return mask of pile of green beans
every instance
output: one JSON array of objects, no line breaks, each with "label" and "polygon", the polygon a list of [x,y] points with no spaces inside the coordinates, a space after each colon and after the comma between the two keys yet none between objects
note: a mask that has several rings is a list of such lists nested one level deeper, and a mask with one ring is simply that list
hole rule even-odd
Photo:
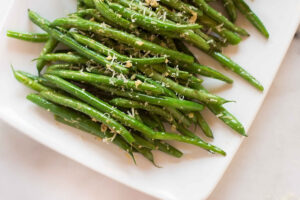
[{"label": "pile of green beans", "polygon": [[[140,0],[77,0],[77,11],[65,17],[56,19],[51,22],[30,9],[28,13],[30,20],[44,31],[44,33],[30,33],[11,31],[7,31],[7,36],[25,41],[46,43],[39,56],[35,58],[38,75],[30,74],[26,72],[13,70],[13,74],[18,81],[36,92],[28,95],[28,100],[52,113],[56,121],[91,134],[107,142],[111,142],[129,154],[135,163],[135,154],[139,153],[156,166],[152,151],[157,150],[180,159],[183,153],[175,147],[167,143],[168,140],[192,144],[210,152],[226,156],[225,150],[206,142],[203,138],[214,138],[213,131],[208,124],[202,111],[206,107],[218,118],[235,131],[243,136],[247,136],[243,126],[223,105],[231,101],[211,93],[202,85],[205,77],[232,84],[234,80],[210,67],[201,65],[186,45],[190,44],[198,48],[240,76],[262,92],[263,86],[244,69],[221,52],[222,47],[238,44],[248,34],[246,30],[233,24],[237,17],[237,9],[246,16],[250,21],[265,37],[270,36],[260,20],[243,0],[224,0],[220,1],[227,11],[229,19],[211,7],[206,0],[194,0],[190,2],[179,0],[144,1]],[[191,131],[192,126],[198,127],[204,133],[199,135]],[[60,43],[65,46],[63,50],[59,49]]]}]

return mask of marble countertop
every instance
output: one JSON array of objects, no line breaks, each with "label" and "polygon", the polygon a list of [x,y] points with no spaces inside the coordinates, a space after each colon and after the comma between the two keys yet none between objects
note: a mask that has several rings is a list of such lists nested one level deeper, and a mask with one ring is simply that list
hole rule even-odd
[{"label": "marble countertop", "polygon": [[[300,117],[300,29],[299,29],[284,60],[276,78],[266,99],[250,130],[249,137],[242,145],[236,156],[222,179],[208,200],[283,200],[295,200],[300,199],[300,161],[299,157],[300,151],[300,125],[299,121]],[[64,199],[80,200],[85,199],[94,200],[98,199],[117,200],[123,199],[138,200],[153,200],[155,199],[116,182],[81,165],[39,144],[0,121],[0,198],[9,200],[20,199],[26,200],[39,199],[43,200]],[[0,1],[0,21],[2,20],[8,4]]]}]

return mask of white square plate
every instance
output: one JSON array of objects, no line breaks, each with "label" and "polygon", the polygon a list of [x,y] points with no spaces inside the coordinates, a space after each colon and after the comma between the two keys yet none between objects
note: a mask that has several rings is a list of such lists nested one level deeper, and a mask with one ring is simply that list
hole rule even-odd
[{"label": "white square plate", "polygon": [[[1,94],[0,103],[0,117],[27,135],[62,154],[67,156],[90,168],[129,186],[159,198],[173,200],[185,199],[196,200],[207,198],[223,174],[243,140],[240,136],[231,130],[209,113],[205,114],[215,134],[215,139],[213,143],[226,151],[228,155],[224,157],[210,154],[196,147],[171,142],[186,154],[180,159],[176,159],[161,153],[155,153],[156,161],[164,168],[156,168],[139,156],[137,158],[137,166],[117,147],[103,143],[84,133],[56,123],[50,114],[29,102],[25,98],[30,91],[16,81],[13,77],[10,66],[12,63],[15,68],[30,72],[36,73],[35,65],[31,60],[37,57],[42,47],[42,44],[34,44],[16,40],[5,37],[5,32],[9,29],[23,31],[39,31],[27,18],[27,8],[31,9],[50,19],[66,15],[75,8],[75,0],[15,0],[7,17],[1,32],[0,53],[1,60],[0,87]],[[234,78],[235,82],[232,87],[223,86],[219,83],[215,84],[215,81],[208,81],[208,85],[213,85],[218,87],[214,92],[228,99],[233,99],[238,102],[224,105],[245,125],[246,130],[248,130],[267,92],[284,56],[299,22],[300,9],[298,0],[263,0],[254,2],[247,1],[253,9],[264,22],[270,32],[270,39],[266,41],[242,16],[238,23],[251,32],[251,37],[246,39],[237,47],[226,48],[225,54],[230,56],[261,81],[265,88],[265,92],[261,93],[232,73],[224,71],[218,64],[199,53],[199,59],[201,63],[213,66]]]}]

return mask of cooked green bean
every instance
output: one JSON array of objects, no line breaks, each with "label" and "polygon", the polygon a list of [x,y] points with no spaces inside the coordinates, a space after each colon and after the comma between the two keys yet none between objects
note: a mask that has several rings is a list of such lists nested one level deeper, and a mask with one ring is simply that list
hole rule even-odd
[{"label": "cooked green bean", "polygon": [[178,130],[182,135],[193,138],[199,138],[199,137],[189,130],[180,124],[177,124],[176,126],[176,130]]},{"label": "cooked green bean", "polygon": [[204,81],[203,80],[198,78],[186,71],[179,70],[178,68],[173,68],[166,65],[152,65],[151,64],[152,68],[161,73],[165,76],[168,77],[168,76],[173,78],[177,78],[200,84]]},{"label": "cooked green bean", "polygon": [[35,42],[39,43],[40,42],[44,42],[48,41],[49,37],[50,36],[46,33],[31,33],[19,32],[8,30],[6,34],[6,36],[17,39],[31,42]]},{"label": "cooked green bean", "polygon": [[20,71],[15,71],[13,68],[13,72],[14,76],[19,82],[32,89],[39,92],[46,90],[47,90],[51,89],[47,87],[42,85],[37,81],[32,79],[24,74]]},{"label": "cooked green bean", "polygon": [[244,0],[233,0],[236,6],[241,13],[245,15],[248,20],[262,33],[266,38],[269,38],[269,34],[267,30],[262,22],[258,17],[250,8]]},{"label": "cooked green bean", "polygon": [[111,9],[103,0],[93,0],[96,8],[101,15],[108,20],[116,24],[121,26],[122,27],[126,27],[127,30],[131,30],[136,28],[136,25],[127,20],[123,18],[112,10]]},{"label": "cooked green bean", "polygon": [[173,98],[177,98],[176,94],[171,90],[170,90],[157,82],[151,79],[140,74],[136,74],[136,76],[135,74],[136,78],[145,82],[149,83],[158,87],[161,87],[165,92],[166,96],[173,97]]},{"label": "cooked green bean", "polygon": [[224,16],[220,13],[214,9],[205,2],[205,0],[193,0],[194,3],[206,14],[210,17],[212,18],[221,24],[224,24],[225,27],[229,29],[242,35],[248,36],[249,35],[246,30],[243,29],[235,25],[231,22]]},{"label": "cooked green bean", "polygon": [[209,28],[214,32],[223,37],[223,40],[220,41],[224,43],[228,42],[233,45],[236,45],[242,41],[241,37],[235,33],[227,29],[222,23],[220,24],[219,24],[207,16],[204,15],[204,16],[199,17],[199,21],[205,26],[208,28]]},{"label": "cooked green bean", "polygon": [[83,81],[87,83],[100,84],[110,85],[112,86],[119,87],[123,87],[129,89],[133,89],[139,91],[151,92],[155,94],[162,94],[165,92],[160,88],[155,86],[147,83],[143,83],[139,81],[133,81],[126,79],[122,79],[96,74],[86,72],[67,70],[52,70],[47,73],[71,80],[78,81]]},{"label": "cooked green bean", "polygon": [[237,17],[236,8],[234,4],[233,0],[222,0],[224,6],[229,17],[229,19],[233,22],[235,22]]},{"label": "cooked green bean", "polygon": [[[227,109],[222,106],[218,105],[214,105],[210,104],[211,105],[206,104],[207,108],[216,116],[221,120],[227,125],[240,134],[244,136],[248,136],[247,135],[243,126],[237,119],[235,116],[230,113]],[[198,84],[197,89],[203,89],[201,90],[207,91],[203,86],[199,85]]]},{"label": "cooked green bean", "polygon": [[202,16],[203,14],[202,10],[199,9],[189,4],[187,4],[183,2],[180,0],[161,0],[159,1],[166,5],[176,10],[181,11],[184,13],[186,13],[192,15]]},{"label": "cooked green bean", "polygon": [[129,72],[130,71],[123,66],[116,63],[112,63],[102,56],[93,51],[92,51],[76,42],[75,40],[65,34],[64,34],[57,30],[49,27],[50,23],[48,20],[47,20],[43,18],[36,13],[30,10],[29,9],[28,13],[31,20],[37,25],[47,32],[54,38],[59,41],[68,46],[79,53],[81,55],[89,59],[91,59],[100,64],[113,69],[121,73],[128,74]]},{"label": "cooked green bean", "polygon": [[197,122],[199,126],[205,135],[210,138],[214,138],[212,131],[209,126],[207,122],[206,122],[204,118],[200,112],[195,112],[196,118],[197,118]]},{"label": "cooked green bean", "polygon": [[165,128],[163,124],[161,119],[158,117],[160,116],[150,113],[151,118],[156,122],[158,126],[156,127],[158,131],[163,132],[165,132]]},{"label": "cooked green bean", "polygon": [[169,113],[160,108],[155,106],[149,105],[139,102],[131,100],[129,100],[121,98],[114,98],[114,99],[110,101],[110,105],[111,104],[118,107],[125,108],[129,108],[142,109],[153,113],[161,116],[165,119],[170,122],[174,121],[174,120],[173,116]]},{"label": "cooked green bean", "polygon": [[119,13],[125,18],[128,20],[130,20],[134,23],[150,31],[154,29],[157,31],[178,31],[190,29],[194,29],[201,28],[201,26],[197,24],[177,24],[159,20],[153,17],[149,17],[138,13],[132,10],[125,8],[122,6],[118,4],[114,3],[110,3],[109,6],[110,7],[115,11]]},{"label": "cooked green bean", "polygon": [[259,90],[263,92],[264,88],[259,81],[248,72],[240,66],[234,62],[228,57],[218,52],[212,52],[210,55],[214,58],[224,66],[228,68],[240,76],[248,82]]},{"label": "cooked green bean", "polygon": [[166,59],[167,58],[162,57],[146,58],[134,58],[128,57],[124,55],[119,54],[119,53],[112,49],[107,47],[104,45],[90,38],[74,32],[71,33],[74,39],[83,45],[87,45],[90,48],[94,50],[99,53],[103,54],[107,56],[110,56],[109,59],[116,59],[117,61],[126,62],[130,62],[133,64],[143,64],[141,65],[150,64],[155,64],[164,63]]},{"label": "cooked green bean", "polygon": [[165,107],[165,111],[166,109],[173,117],[178,123],[186,126],[189,127],[191,124],[190,120],[185,117],[185,115],[184,115],[179,111],[171,107]]},{"label": "cooked green bean", "polygon": [[89,118],[86,116],[65,107],[56,105],[45,99],[39,95],[35,94],[28,94],[27,99],[39,106],[55,114],[55,119],[70,126],[80,129],[93,135],[105,139],[103,138],[115,138],[111,141],[132,156],[132,151],[131,147],[121,136],[117,135],[114,137],[114,134],[108,131],[101,132],[100,127],[99,123],[94,122]]},{"label": "cooked green bean", "polygon": [[193,63],[194,58],[188,55],[167,48],[161,47],[161,46],[145,40],[128,33],[115,29],[107,27],[106,25],[97,23],[82,19],[78,17],[76,18],[60,18],[55,20],[52,24],[54,26],[60,26],[68,28],[77,28],[81,30],[91,31],[99,35],[111,38],[120,42],[136,48],[139,49],[152,52],[152,53],[162,55],[168,56],[168,59],[185,63]]},{"label": "cooked green bean", "polygon": [[38,58],[38,60],[40,59],[48,62],[52,62],[61,61],[73,64],[83,64],[89,61],[88,60],[88,59],[82,57],[74,54],[64,53],[50,53],[43,55]]},{"label": "cooked green bean", "polygon": [[102,85],[93,85],[100,89],[115,95],[119,96],[124,97],[138,101],[146,102],[154,105],[170,107],[176,108],[181,110],[192,111],[200,110],[200,112],[203,108],[203,105],[190,101],[169,97],[156,97],[136,92],[131,92],[119,90],[119,89]]},{"label": "cooked green bean", "polygon": [[200,90],[196,90],[185,87],[171,80],[156,72],[152,69],[151,68],[139,67],[139,71],[140,70],[148,76],[157,81],[161,81],[161,82],[165,83],[166,87],[170,88],[176,92],[184,96],[191,98],[193,98],[206,103],[209,104],[222,104],[228,102],[228,101],[222,98],[217,96]]},{"label": "cooked green bean", "polygon": [[73,109],[83,113],[90,116],[91,118],[101,122],[106,125],[115,133],[119,134],[130,144],[135,141],[135,140],[128,130],[126,130],[123,126],[113,119],[107,116],[107,114],[101,112],[86,104],[82,102],[64,95],[51,91],[47,90],[49,91],[44,91],[40,92],[40,95],[46,99],[53,102]]},{"label": "cooked green bean", "polygon": [[[56,47],[58,43],[59,42],[55,39],[51,37],[50,37],[46,43],[45,44],[40,54],[40,56],[42,56],[46,54],[51,53]],[[43,69],[46,64],[46,61],[42,60],[43,59],[38,59],[36,64],[36,68],[37,68],[39,75],[40,73]]]}]

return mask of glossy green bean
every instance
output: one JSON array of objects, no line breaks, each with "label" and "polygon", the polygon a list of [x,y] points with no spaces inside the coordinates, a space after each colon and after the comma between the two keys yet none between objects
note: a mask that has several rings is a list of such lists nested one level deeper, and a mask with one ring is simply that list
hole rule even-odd
[{"label": "glossy green bean", "polygon": [[38,58],[38,60],[40,59],[49,62],[54,62],[61,61],[66,62],[72,64],[83,64],[89,61],[88,60],[88,59],[82,57],[78,55],[66,53],[49,53],[44,55],[43,55]]},{"label": "glossy green bean", "polygon": [[[247,135],[243,126],[234,115],[231,114],[227,109],[222,106],[216,105],[212,105],[206,105],[209,110],[216,116],[221,120],[227,125],[234,130],[240,134],[244,136],[248,136]],[[207,91],[203,86],[199,85],[198,85],[196,89],[203,89],[201,90]]]},{"label": "glossy green bean", "polygon": [[251,9],[244,0],[233,0],[236,6],[241,13],[245,15],[248,20],[262,33],[266,38],[269,38],[269,34],[266,28],[262,22],[259,18]]},{"label": "glossy green bean", "polygon": [[165,76],[168,77],[177,78],[188,81],[193,82],[196,84],[200,84],[204,81],[203,80],[198,78],[186,71],[179,70],[178,68],[173,68],[166,65],[152,65],[151,64],[152,68],[161,73]]},{"label": "glossy green bean", "polygon": [[145,75],[138,74],[134,75],[136,76],[136,78],[142,81],[149,83],[158,87],[160,87],[165,91],[165,95],[170,97],[177,98],[176,94],[171,90],[170,90],[159,83],[149,78],[144,76]]},{"label": "glossy green bean", "polygon": [[184,115],[179,111],[171,107],[165,107],[164,109],[169,112],[178,123],[188,127],[191,125],[191,121]]},{"label": "glossy green bean", "polygon": [[164,63],[166,59],[167,58],[162,57],[146,58],[133,58],[120,54],[116,51],[86,36],[73,32],[71,33],[74,39],[83,45],[87,45],[90,48],[94,50],[99,53],[103,54],[107,56],[110,56],[109,59],[116,59],[117,61],[126,62],[130,62],[135,65],[135,64],[139,64],[143,65],[148,64],[155,64]]},{"label": "glossy green bean", "polygon": [[[39,95],[35,94],[29,94],[26,98],[32,102],[50,112],[54,113],[55,115],[55,119],[63,123],[68,125],[82,130],[95,136],[103,139],[106,138],[113,138],[114,134],[108,131],[103,132],[100,130],[100,126],[98,123],[94,122],[89,118],[86,116],[65,107],[56,105],[45,99]],[[120,136],[118,135],[117,134],[111,142],[115,144],[125,151],[129,153],[132,157],[132,149],[130,145]]]},{"label": "glossy green bean", "polygon": [[205,135],[210,138],[214,138],[212,131],[208,124],[205,120],[201,113],[199,112],[195,112],[196,118],[197,119],[197,123]]},{"label": "glossy green bean", "polygon": [[126,27],[127,30],[131,30],[136,29],[136,25],[132,23],[126,19],[122,18],[122,16],[121,16],[116,13],[102,0],[93,0],[94,2],[94,4],[97,10],[103,17],[112,22],[122,27]]},{"label": "glossy green bean", "polygon": [[50,28],[50,22],[47,20],[43,18],[36,13],[32,11],[29,10],[28,13],[31,20],[37,25],[47,32],[54,38],[59,41],[68,46],[79,53],[79,54],[88,59],[91,59],[100,64],[106,67],[111,68],[118,72],[126,74],[130,73],[128,72],[130,71],[123,66],[116,63],[112,63],[102,56],[93,51],[92,51],[76,42],[75,40],[59,31],[53,28]]},{"label": "glossy green bean", "polygon": [[125,129],[123,126],[113,119],[107,116],[107,114],[103,113],[84,103],[73,98],[51,91],[47,90],[49,91],[44,91],[40,92],[40,95],[44,98],[57,104],[68,107],[83,113],[100,122],[101,122],[106,125],[115,133],[119,134],[130,144],[135,141],[135,140],[129,131]]},{"label": "glossy green bean", "polygon": [[169,113],[160,108],[155,106],[149,105],[139,102],[131,100],[120,98],[113,98],[109,103],[115,106],[123,108],[132,108],[145,110],[152,113],[162,116],[165,119],[170,122],[174,121],[174,120],[173,116]]},{"label": "glossy green bean", "polygon": [[184,30],[201,28],[202,27],[198,24],[180,24],[170,23],[166,21],[162,21],[157,19],[157,18],[146,16],[132,10],[124,7],[119,4],[114,3],[110,3],[109,6],[110,7],[115,11],[119,13],[125,18],[128,20],[130,20],[134,23],[150,31],[154,29],[157,31],[180,31]]},{"label": "glossy green bean", "polygon": [[202,16],[203,15],[203,11],[189,4],[187,4],[183,2],[180,0],[160,0],[160,2],[174,9],[182,12],[185,13],[192,15]]},{"label": "glossy green bean", "polygon": [[17,39],[31,42],[35,42],[39,43],[40,42],[44,42],[48,41],[49,37],[50,36],[46,33],[32,33],[18,32],[9,30],[6,32],[6,36]]},{"label": "glossy green bean", "polygon": [[189,130],[182,125],[181,124],[177,124],[176,127],[176,131],[177,129],[179,133],[180,132],[182,135],[193,138],[199,138],[199,137]]},{"label": "glossy green bean", "polygon": [[153,85],[146,83],[139,82],[126,79],[122,79],[96,74],[86,72],[67,70],[52,70],[47,73],[63,78],[76,81],[83,81],[87,83],[100,84],[108,85],[118,87],[123,87],[129,89],[137,90],[138,91],[151,92],[155,94],[163,94],[164,92],[162,89]]},{"label": "glossy green bean", "polygon": [[49,75],[45,75],[45,76],[50,82],[54,84],[59,88],[82,100],[83,101],[93,106],[99,110],[103,112],[108,113],[114,118],[115,118],[125,125],[130,127],[138,131],[151,138],[155,138],[156,132],[155,132],[150,128],[144,125],[144,124],[130,116],[124,113],[107,103],[103,101],[86,91],[81,89],[81,88],[60,78],[55,76]]},{"label": "glossy green bean", "polygon": [[224,38],[220,41],[224,43],[228,42],[233,45],[236,45],[240,43],[242,39],[241,38],[239,35],[231,31],[225,27],[222,23],[220,24],[219,24],[207,16],[204,15],[204,16],[199,17],[199,21],[205,26],[222,37]]},{"label": "glossy green bean", "polygon": [[165,97],[156,97],[136,92],[131,92],[119,90],[119,89],[102,85],[93,85],[100,89],[115,95],[119,96],[124,97],[138,101],[146,102],[154,105],[161,106],[176,108],[182,110],[193,111],[200,110],[200,112],[203,108],[203,105],[190,101],[178,99],[179,98]]},{"label": "glossy green bean", "polygon": [[152,53],[162,55],[168,56],[168,59],[185,63],[193,63],[194,58],[188,55],[172,50],[142,39],[133,35],[116,29],[110,28],[104,25],[105,24],[100,24],[79,18],[58,18],[51,24],[55,26],[60,26],[68,28],[77,28],[82,30],[91,31],[99,35],[111,38],[120,42],[139,49],[152,52]]},{"label": "glossy green bean", "polygon": [[204,102],[208,104],[222,104],[228,102],[228,101],[222,98],[217,96],[200,90],[196,90],[189,88],[183,86],[177,83],[170,79],[169,79],[158,73],[152,69],[151,68],[139,67],[139,71],[140,70],[148,76],[157,81],[161,81],[161,82],[165,83],[166,87],[168,87],[180,94],[187,97],[199,100],[199,101]]},{"label": "glossy green bean", "polygon": [[193,1],[197,7],[198,7],[207,15],[212,18],[216,21],[220,23],[220,24],[224,24],[225,27],[229,29],[242,35],[247,36],[249,35],[246,30],[235,25],[229,20],[219,12],[214,9],[209,5],[204,1],[206,0],[193,0]]},{"label": "glossy green bean", "polygon": [[234,4],[233,0],[222,0],[224,6],[229,17],[229,19],[233,22],[235,22],[237,17],[236,8]]},{"label": "glossy green bean", "polygon": [[[46,43],[45,44],[40,54],[40,57],[44,55],[52,52],[56,47],[58,43],[59,42],[55,39],[51,37],[50,37]],[[36,68],[37,68],[39,74],[40,74],[47,62],[41,59],[38,59],[36,64]]]},{"label": "glossy green bean", "polygon": [[224,66],[228,68],[240,76],[256,88],[261,91],[265,90],[264,89],[264,88],[259,81],[248,72],[240,66],[234,62],[228,57],[218,52],[212,52],[210,55],[214,58]]},{"label": "glossy green bean", "polygon": [[13,70],[13,74],[14,76],[19,82],[32,89],[39,92],[51,89],[45,86],[44,86],[37,81],[33,79],[32,79],[22,72],[21,71],[17,71]]}]

